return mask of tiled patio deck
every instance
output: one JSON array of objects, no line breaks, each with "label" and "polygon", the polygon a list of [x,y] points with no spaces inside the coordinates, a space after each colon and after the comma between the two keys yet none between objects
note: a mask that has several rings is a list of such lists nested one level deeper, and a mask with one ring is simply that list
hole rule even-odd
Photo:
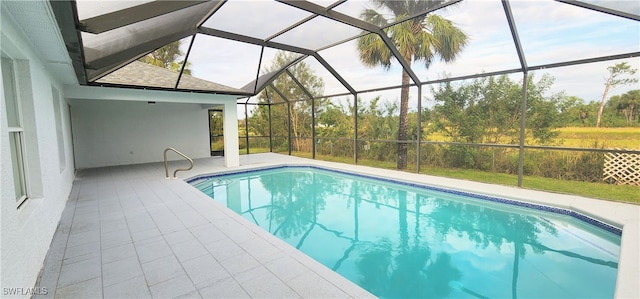
[{"label": "tiled patio deck", "polygon": [[[372,297],[369,293],[281,241],[260,229],[190,186],[182,180],[165,180],[162,163],[145,164],[84,170],[79,172],[47,257],[39,285],[48,289],[48,295],[39,297],[72,298],[143,298],[154,297],[223,298],[244,297],[276,298],[307,297],[321,298]],[[517,199],[528,198],[538,203],[573,209],[582,213],[624,228],[616,298],[637,298],[640,294],[638,287],[639,272],[640,206],[609,202],[574,196],[547,193],[543,192],[350,165],[311,160],[276,154],[241,155],[241,168],[291,163],[317,164],[336,169],[373,173],[377,175]],[[223,158],[198,159],[192,171],[179,173],[182,179],[199,174],[229,170],[223,166]],[[173,170],[183,163],[172,163]]]},{"label": "tiled patio deck", "polygon": [[[319,297],[325,298],[372,297],[369,293],[281,241],[251,224],[180,180],[165,180],[162,162],[150,164],[82,170],[78,174],[46,259],[39,286],[48,290],[46,297],[63,298],[171,298],[175,297],[198,298],[245,298],[249,297],[272,298]],[[183,177],[223,168],[223,157],[195,160],[195,168]],[[243,156],[242,164],[247,165],[266,161],[257,157]]]}]

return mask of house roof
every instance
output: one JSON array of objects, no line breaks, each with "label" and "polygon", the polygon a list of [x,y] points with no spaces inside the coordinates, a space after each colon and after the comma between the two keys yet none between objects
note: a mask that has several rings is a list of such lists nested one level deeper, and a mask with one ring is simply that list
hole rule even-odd
[{"label": "house roof", "polygon": [[180,73],[161,67],[138,61],[134,61],[95,81],[97,83],[121,85],[127,85],[164,88],[174,88],[192,90],[200,90],[211,91],[234,94],[241,94],[246,93],[244,90],[238,89],[198,78],[186,74],[182,74],[178,86],[176,87]]}]

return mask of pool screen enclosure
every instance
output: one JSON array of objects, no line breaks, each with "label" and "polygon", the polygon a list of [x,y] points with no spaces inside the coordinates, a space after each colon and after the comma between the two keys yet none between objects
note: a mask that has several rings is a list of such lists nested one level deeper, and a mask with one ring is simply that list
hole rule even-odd
[{"label": "pool screen enclosure", "polygon": [[[424,127],[422,112],[431,89],[437,84],[506,75],[521,81],[519,137],[516,142],[496,146],[518,151],[518,185],[522,185],[524,150],[531,147],[525,143],[528,108],[527,86],[534,72],[560,69],[575,74],[580,73],[579,67],[624,61],[637,65],[640,52],[640,7],[635,1],[498,1],[443,0],[439,1],[311,1],[289,0],[267,1],[184,1],[101,2],[78,0],[50,2],[59,23],[80,83],[87,85],[236,95],[245,115],[244,134],[240,138],[248,153],[254,138],[249,138],[250,114],[266,105],[270,116],[286,117],[286,120],[269,118],[268,126],[286,127],[288,133],[275,137],[270,130],[268,147],[272,152],[274,139],[286,140],[286,152],[290,154],[300,138],[309,139],[310,154],[315,158],[322,137],[317,130],[329,126],[317,119],[317,112],[328,108],[326,101],[353,110],[350,128],[340,137],[348,142],[354,163],[358,163],[360,153],[372,143],[387,142],[397,145],[398,151],[410,152],[408,160],[420,172],[421,149],[426,141],[422,136]],[[438,16],[463,30],[468,38],[451,58],[432,44],[407,51],[399,45],[395,34],[402,28],[418,23],[425,25],[424,32],[436,34],[436,27],[427,27],[431,16]],[[400,107],[398,133],[396,140],[374,140],[361,135],[358,114],[370,100],[380,97]],[[172,62],[163,66],[171,72],[145,69],[140,60],[171,45],[178,47]],[[367,67],[361,62],[363,49],[357,43],[373,38],[386,56],[378,67]],[[311,128],[305,137],[297,134],[293,118],[299,105],[308,105]],[[295,69],[303,65],[321,79],[320,87],[309,86],[309,80]],[[574,17],[578,20],[593,20],[570,26],[560,26]],[[287,91],[276,83],[279,79],[291,82]],[[405,132],[408,125],[418,127],[413,134]],[[416,117],[406,118],[407,111],[416,113]],[[323,139],[333,150],[334,141]],[[376,18],[367,13],[372,11],[379,12]]]}]

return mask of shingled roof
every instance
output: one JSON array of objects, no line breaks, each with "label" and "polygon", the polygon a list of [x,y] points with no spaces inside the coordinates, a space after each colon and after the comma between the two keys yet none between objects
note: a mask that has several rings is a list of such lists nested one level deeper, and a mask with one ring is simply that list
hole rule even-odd
[{"label": "shingled roof", "polygon": [[[168,88],[174,88],[178,79],[179,73],[168,69],[138,61],[133,62],[103,77],[95,82],[99,83],[155,87]],[[205,80],[194,77],[189,75],[183,74],[178,85],[179,89],[214,91],[234,93],[246,93],[246,91]]]}]

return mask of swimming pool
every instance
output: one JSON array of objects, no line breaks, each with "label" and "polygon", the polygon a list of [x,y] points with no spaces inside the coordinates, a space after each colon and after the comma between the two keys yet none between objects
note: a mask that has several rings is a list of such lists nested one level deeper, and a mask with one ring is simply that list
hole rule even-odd
[{"label": "swimming pool", "polygon": [[[460,297],[499,298],[508,297],[574,297],[613,297],[620,246],[620,230],[566,210],[552,209],[555,213],[500,203],[503,199],[484,196],[461,196],[466,194],[409,184],[401,184],[312,167],[278,167],[269,169],[231,174],[199,177],[188,182],[241,215],[379,297],[418,297],[427,298]],[[597,223],[599,227],[584,222]]]}]

